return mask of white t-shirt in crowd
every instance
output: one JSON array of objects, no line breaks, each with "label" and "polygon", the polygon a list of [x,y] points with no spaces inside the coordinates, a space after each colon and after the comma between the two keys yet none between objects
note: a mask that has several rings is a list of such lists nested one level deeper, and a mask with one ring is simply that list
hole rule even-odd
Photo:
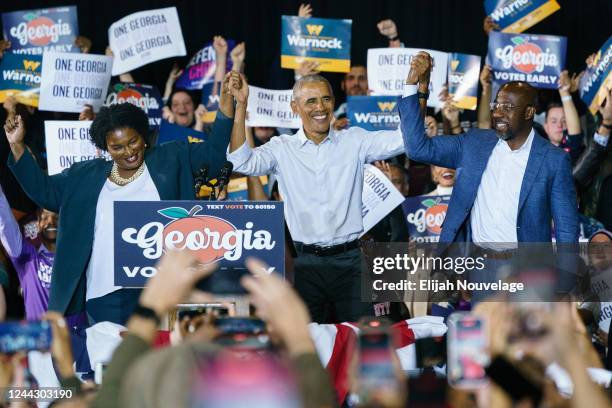
[{"label": "white t-shirt in crowd", "polygon": [[91,257],[86,273],[87,282],[86,295],[86,300],[97,298],[113,292],[122,288],[114,285],[114,230],[113,205],[114,201],[159,201],[160,197],[146,166],[144,172],[135,180],[124,186],[120,186],[107,179],[98,197],[94,229],[94,238]]}]

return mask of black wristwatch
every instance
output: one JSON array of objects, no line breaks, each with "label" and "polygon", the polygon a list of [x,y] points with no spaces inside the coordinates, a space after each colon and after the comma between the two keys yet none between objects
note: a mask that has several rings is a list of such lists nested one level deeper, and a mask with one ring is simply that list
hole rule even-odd
[{"label": "black wristwatch", "polygon": [[429,91],[425,92],[423,92],[417,91],[417,95],[418,99],[423,99],[427,100],[429,97]]},{"label": "black wristwatch", "polygon": [[601,126],[602,126],[609,130],[612,130],[612,125],[606,125],[606,124],[602,122],[600,125]]},{"label": "black wristwatch", "polygon": [[161,321],[160,317],[157,314],[153,309],[137,304],[134,309],[132,313],[132,315],[134,315],[143,318],[153,320],[156,322],[156,325],[160,325]]},{"label": "black wristwatch", "polygon": [[395,41],[399,40],[399,36],[397,34],[393,37],[389,37],[388,40],[391,41]]}]

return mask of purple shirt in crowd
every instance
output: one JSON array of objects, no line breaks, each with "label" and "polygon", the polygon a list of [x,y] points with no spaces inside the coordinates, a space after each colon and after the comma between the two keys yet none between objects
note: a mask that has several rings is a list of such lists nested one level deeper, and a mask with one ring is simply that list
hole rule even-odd
[{"label": "purple shirt in crowd", "polygon": [[43,314],[47,311],[52,268],[55,254],[50,252],[42,244],[38,250],[22,236],[19,226],[11,211],[9,204],[1,188],[0,189],[0,240],[12,262],[18,275],[23,292],[27,320],[39,320]]}]

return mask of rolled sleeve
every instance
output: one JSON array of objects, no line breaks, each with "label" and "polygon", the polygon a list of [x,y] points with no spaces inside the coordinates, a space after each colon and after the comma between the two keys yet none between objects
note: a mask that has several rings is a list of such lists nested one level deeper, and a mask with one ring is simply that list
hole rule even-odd
[{"label": "rolled sleeve", "polygon": [[239,148],[234,151],[230,153],[228,147],[227,160],[233,164],[234,171],[241,172],[250,158],[252,154],[252,150],[246,141]]},{"label": "rolled sleeve", "polygon": [[236,150],[228,154],[227,158],[234,166],[234,171],[246,175],[253,176],[266,175],[274,173],[277,163],[276,157],[278,152],[282,147],[282,143],[279,137],[274,137],[264,145],[254,148],[252,148],[245,143]]}]

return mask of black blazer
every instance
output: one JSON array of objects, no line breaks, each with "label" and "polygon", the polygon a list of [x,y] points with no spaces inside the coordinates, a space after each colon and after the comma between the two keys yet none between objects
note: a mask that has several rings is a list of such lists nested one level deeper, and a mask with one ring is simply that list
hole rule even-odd
[{"label": "black blazer", "polygon": [[[49,302],[49,309],[70,315],[83,311],[85,307],[86,283],[86,271],[91,253],[94,235],[95,212],[99,195],[112,167],[112,162],[98,159],[76,163],[58,175],[48,176],[40,169],[30,153],[26,151],[19,161],[15,162],[13,155],[9,156],[8,164],[24,190],[38,206],[60,214],[55,262],[53,268]],[[145,153],[145,162],[159,194],[161,200],[195,200],[194,175],[203,165],[208,165],[210,177],[215,177],[225,162],[227,149],[234,120],[227,117],[219,111],[207,141],[202,143],[171,142],[148,149]]]}]

